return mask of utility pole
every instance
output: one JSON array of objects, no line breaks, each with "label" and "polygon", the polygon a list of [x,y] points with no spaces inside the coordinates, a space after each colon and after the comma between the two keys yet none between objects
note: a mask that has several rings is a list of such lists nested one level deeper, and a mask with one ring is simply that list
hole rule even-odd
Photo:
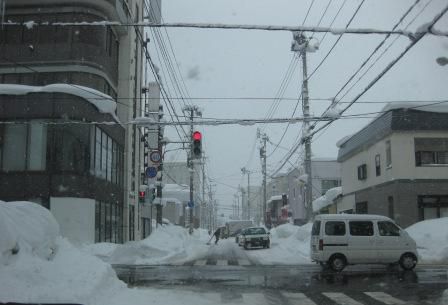
[{"label": "utility pole", "polygon": [[267,142],[269,139],[266,134],[262,134],[262,135],[258,134],[259,138],[261,135],[261,141],[262,145],[260,149],[260,157],[262,160],[262,165],[263,185],[263,195],[262,210],[262,214],[261,216],[263,220],[263,224],[266,224],[267,218],[266,220],[267,199],[266,186],[267,188],[267,171],[266,158],[267,160],[266,152],[266,148]]},{"label": "utility pole", "polygon": [[190,179],[190,193],[189,200],[190,204],[189,227],[189,231],[191,235],[193,232],[194,220],[193,216],[194,208],[194,163],[193,161],[194,157],[192,140],[194,125],[194,121],[195,115],[201,116],[202,114],[197,106],[186,106],[183,110],[189,116],[190,122],[190,146],[188,160]]},{"label": "utility pole", "polygon": [[293,32],[294,41],[291,50],[300,52],[302,60],[303,79],[302,84],[302,107],[304,119],[303,126],[303,135],[302,142],[305,146],[305,172],[307,176],[306,193],[305,195],[306,199],[306,219],[309,220],[312,215],[312,180],[311,157],[311,136],[309,136],[310,120],[309,94],[308,87],[307,62],[307,50],[309,45],[309,41],[305,35],[301,32]]},{"label": "utility pole", "polygon": [[250,220],[250,186],[250,176],[251,172],[244,167],[241,170],[243,174],[247,174],[248,179],[247,194],[247,219]]},{"label": "utility pole", "polygon": [[204,228],[206,227],[205,221],[206,217],[206,208],[205,189],[205,160],[206,158],[203,154],[202,159],[202,200],[200,214],[201,214],[201,218],[200,223],[201,221],[201,227]]},{"label": "utility pole", "polygon": [[243,187],[240,187],[241,193],[241,205],[242,219],[246,219],[247,217],[246,212],[245,214],[244,203],[244,199],[245,191]]}]

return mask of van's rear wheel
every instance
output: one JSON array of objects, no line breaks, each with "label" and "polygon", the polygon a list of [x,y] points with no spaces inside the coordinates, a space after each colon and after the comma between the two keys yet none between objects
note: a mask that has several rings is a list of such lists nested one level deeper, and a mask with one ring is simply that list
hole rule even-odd
[{"label": "van's rear wheel", "polygon": [[343,270],[347,264],[346,259],[343,255],[334,255],[329,259],[328,263],[329,267],[333,270],[339,272]]},{"label": "van's rear wheel", "polygon": [[399,262],[400,266],[405,270],[410,270],[414,269],[417,263],[417,259],[414,254],[410,253],[406,253],[402,255]]}]

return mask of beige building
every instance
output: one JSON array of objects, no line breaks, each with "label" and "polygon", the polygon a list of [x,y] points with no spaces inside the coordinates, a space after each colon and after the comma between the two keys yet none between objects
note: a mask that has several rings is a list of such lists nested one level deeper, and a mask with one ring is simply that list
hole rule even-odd
[{"label": "beige building", "polygon": [[360,213],[369,213],[385,215],[395,219],[399,224],[406,227],[421,220],[448,216],[448,114],[434,107],[433,108],[405,109],[390,109],[348,139],[339,144],[339,153],[338,160],[341,164],[343,198],[337,203],[337,212]]}]

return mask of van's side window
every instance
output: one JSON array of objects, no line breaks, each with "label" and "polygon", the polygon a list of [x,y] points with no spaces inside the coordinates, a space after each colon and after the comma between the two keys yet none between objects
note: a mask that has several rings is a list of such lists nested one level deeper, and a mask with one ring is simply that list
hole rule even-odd
[{"label": "van's side window", "polygon": [[393,223],[389,221],[379,221],[378,224],[379,234],[382,236],[400,236],[400,229]]},{"label": "van's side window", "polygon": [[320,235],[320,233],[321,221],[316,221],[313,223],[312,232],[312,236],[316,236]]},{"label": "van's side window", "polygon": [[345,223],[340,221],[329,221],[325,223],[325,234],[331,236],[344,236],[346,233]]},{"label": "van's side window", "polygon": [[373,226],[373,222],[369,221],[350,221],[349,224],[350,231],[350,235],[355,236],[373,236],[374,232]]}]

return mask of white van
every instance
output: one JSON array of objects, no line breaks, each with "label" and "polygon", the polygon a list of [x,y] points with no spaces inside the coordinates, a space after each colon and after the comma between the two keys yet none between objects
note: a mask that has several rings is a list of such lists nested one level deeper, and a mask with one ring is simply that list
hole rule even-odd
[{"label": "white van", "polygon": [[416,266],[418,254],[416,248],[416,242],[410,237],[406,231],[402,229],[389,218],[384,216],[372,215],[365,214],[361,215],[347,214],[327,214],[316,216],[313,224],[311,236],[311,259],[323,265],[327,264],[332,269],[336,271],[342,271],[347,264],[386,264],[399,263],[403,269],[410,270]]}]

